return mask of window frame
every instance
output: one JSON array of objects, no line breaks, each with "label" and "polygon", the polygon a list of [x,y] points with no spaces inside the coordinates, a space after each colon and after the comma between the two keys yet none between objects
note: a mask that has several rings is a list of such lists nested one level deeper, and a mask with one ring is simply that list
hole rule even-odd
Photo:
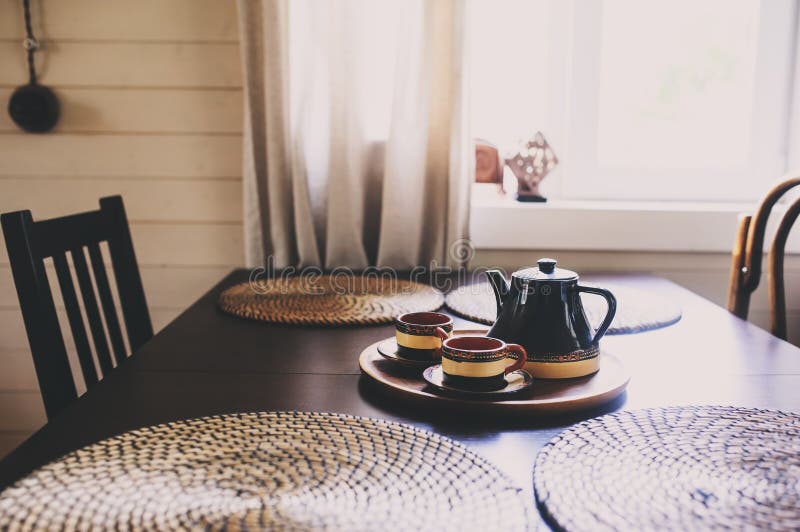
[{"label": "window frame", "polygon": [[580,9],[574,9],[573,43],[571,56],[570,111],[568,130],[568,156],[564,158],[562,197],[572,199],[710,201],[730,202],[756,200],[769,184],[786,171],[794,55],[794,46],[796,34],[797,3],[793,0],[762,1],[756,66],[750,155],[746,166],[735,170],[697,169],[614,169],[601,167],[597,160],[599,96],[601,19],[604,0],[580,4]]},{"label": "window frame", "polygon": [[[800,0],[780,0],[766,3],[770,11],[761,18],[761,25],[768,24],[779,14],[785,18],[784,54],[771,58],[776,72],[788,68],[788,82],[780,83],[783,96],[769,103],[779,106],[784,118],[776,134],[774,147],[781,152],[781,165],[749,180],[753,187],[746,195],[720,194],[716,188],[705,190],[701,196],[695,189],[684,195],[644,195],[630,191],[626,194],[610,195],[601,178],[595,182],[600,185],[593,189],[585,185],[591,178],[599,176],[595,168],[574,163],[578,155],[573,145],[575,127],[586,128],[586,122],[577,120],[576,109],[570,106],[576,83],[575,70],[580,66],[573,62],[564,77],[547,80],[556,96],[551,116],[566,118],[553,121],[557,126],[543,131],[562,162],[542,183],[543,193],[550,201],[538,204],[516,202],[511,192],[501,196],[494,186],[474,183],[470,213],[470,234],[474,247],[483,250],[572,250],[617,252],[626,251],[649,252],[729,253],[739,216],[753,211],[764,192],[787,174],[787,167],[800,166],[800,98],[794,95],[795,88],[800,88],[800,71],[794,64],[799,52]],[[564,49],[567,59],[574,55],[578,30],[594,13],[597,21],[602,0],[595,2],[566,1],[557,3],[564,16],[557,23],[565,30],[562,37],[553,31],[555,49]],[[800,233],[793,232],[787,243],[787,253],[800,254]],[[774,222],[786,204],[776,206],[767,231],[774,231]],[[756,69],[765,68],[763,58],[758,57]],[[506,168],[506,180],[514,178]]]}]

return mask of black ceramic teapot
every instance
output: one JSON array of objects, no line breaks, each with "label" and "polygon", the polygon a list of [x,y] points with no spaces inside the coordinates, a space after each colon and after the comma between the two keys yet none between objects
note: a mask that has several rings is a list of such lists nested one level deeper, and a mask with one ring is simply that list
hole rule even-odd
[{"label": "black ceramic teapot", "polygon": [[[579,275],[572,271],[556,268],[556,260],[544,258],[538,261],[538,267],[531,267],[514,272],[509,286],[500,270],[491,270],[486,272],[495,293],[497,304],[497,319],[487,335],[507,342],[521,344],[528,352],[528,361],[525,367],[535,378],[568,378],[584,376],[596,372],[599,368],[599,341],[606,332],[614,317],[616,310],[616,299],[609,290],[578,285]],[[580,296],[581,292],[599,295],[607,300],[608,310],[604,319],[595,332],[586,317]]]}]

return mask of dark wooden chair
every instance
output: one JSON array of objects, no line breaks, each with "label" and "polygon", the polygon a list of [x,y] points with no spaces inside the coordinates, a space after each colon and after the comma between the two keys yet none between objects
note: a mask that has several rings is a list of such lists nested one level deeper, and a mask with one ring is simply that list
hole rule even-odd
[{"label": "dark wooden chair", "polygon": [[[794,187],[800,184],[800,177],[784,180],[770,190],[759,205],[755,215],[744,215],[740,217],[733,250],[728,299],[728,310],[743,319],[747,319],[751,294],[757,289],[762,275],[762,266],[764,242],[768,219],[773,208],[783,195]],[[768,253],[768,282],[770,313],[770,331],[779,338],[786,339],[787,335],[784,270],[785,245],[791,229],[800,213],[800,200],[796,200],[786,211],[778,225],[775,236]]]},{"label": "dark wooden chair", "polygon": [[[100,198],[101,209],[47,220],[34,221],[30,210],[5,213],[0,219],[35,368],[48,418],[52,418],[78,396],[45,267],[45,258],[52,258],[73,338],[82,375],[87,389],[91,387],[128,357],[99,243],[107,242],[130,350],[134,352],[152,337],[153,331],[121,196]],[[94,348],[95,362],[67,258],[70,254]],[[86,258],[87,250],[94,283]],[[98,308],[95,287],[101,304]]]}]

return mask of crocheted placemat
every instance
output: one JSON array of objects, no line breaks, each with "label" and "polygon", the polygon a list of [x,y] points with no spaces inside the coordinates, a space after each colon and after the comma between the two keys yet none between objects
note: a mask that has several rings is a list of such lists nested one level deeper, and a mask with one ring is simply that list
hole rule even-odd
[{"label": "crocheted placemat", "polygon": [[219,297],[219,306],[223,311],[244,318],[277,323],[332,326],[388,323],[401,314],[409,312],[436,311],[444,303],[444,297],[440,291],[428,285],[410,281],[369,276],[351,277],[323,276],[312,277],[292,277],[284,279],[271,279],[261,282],[237,284],[223,291]]},{"label": "crocheted placemat", "polygon": [[[681,317],[681,309],[673,302],[661,296],[630,288],[610,285],[602,286],[609,289],[617,299],[617,312],[607,334],[630,334],[660,328],[676,323]],[[459,288],[447,294],[445,304],[452,312],[467,319],[490,325],[494,323],[496,316],[496,302],[491,286],[487,281],[480,281]],[[605,315],[607,307],[604,299],[590,295],[581,295],[582,303],[590,323],[598,326]]]},{"label": "crocheted placemat", "polygon": [[0,530],[18,527],[29,529],[210,529],[351,530],[457,530],[478,529],[527,530],[530,526],[530,515],[523,492],[490,463],[454,441],[408,425],[340,414],[292,412],[274,412],[215,416],[165,424],[136,430],[86,447],[40,469],[0,493]]},{"label": "crocheted placemat", "polygon": [[534,485],[537,501],[544,516],[557,528],[569,530],[674,530],[747,529],[800,530],[800,414],[727,406],[688,406],[650,409],[616,413],[589,420],[567,429],[545,446],[537,458],[534,471]]}]

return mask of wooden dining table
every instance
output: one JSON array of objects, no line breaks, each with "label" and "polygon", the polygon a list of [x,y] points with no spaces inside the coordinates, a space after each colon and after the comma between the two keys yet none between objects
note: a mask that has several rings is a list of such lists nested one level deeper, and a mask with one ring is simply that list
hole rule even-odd
[{"label": "wooden dining table", "polygon": [[[671,282],[645,274],[589,275],[584,279],[602,286],[608,284],[633,288],[655,295],[654,304],[666,299],[682,307],[682,319],[671,327],[635,334],[604,337],[600,346],[622,360],[632,376],[626,393],[598,409],[567,414],[505,417],[472,415],[410,405],[385,394],[359,372],[358,355],[366,346],[393,334],[393,325],[336,328],[280,325],[243,320],[222,313],[215,304],[221,289],[248,279],[248,270],[232,271],[109,376],[49,422],[0,462],[0,488],[7,486],[34,469],[73,450],[135,428],[182,419],[225,413],[260,411],[311,411],[344,413],[407,423],[457,440],[495,464],[525,491],[531,506],[535,506],[532,482],[534,461],[538,451],[560,431],[582,420],[615,411],[676,405],[734,405],[800,411],[800,349],[735,316],[724,309]],[[455,328],[475,328],[477,324],[456,318]]]}]

